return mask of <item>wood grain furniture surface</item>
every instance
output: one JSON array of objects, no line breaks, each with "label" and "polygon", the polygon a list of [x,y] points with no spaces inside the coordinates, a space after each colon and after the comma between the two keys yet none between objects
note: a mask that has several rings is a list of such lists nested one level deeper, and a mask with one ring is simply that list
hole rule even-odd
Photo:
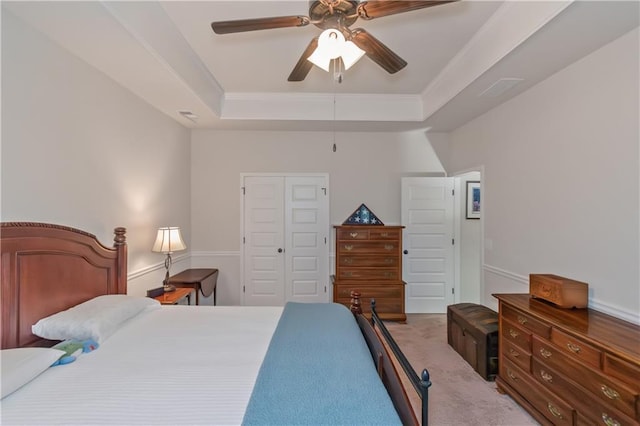
[{"label": "wood grain furniture surface", "polygon": [[213,293],[213,304],[216,305],[216,292],[218,273],[218,269],[214,268],[194,268],[190,269],[187,269],[175,275],[170,277],[168,283],[177,287],[186,287],[195,289],[196,295],[196,305],[200,305],[199,296],[201,293],[204,297],[208,297]]},{"label": "wood grain furniture surface", "polygon": [[498,334],[499,324],[497,312],[485,306],[473,303],[460,303],[447,306],[447,342],[459,354],[486,380],[494,380],[498,370]]},{"label": "wood grain furniture surface", "polygon": [[640,326],[591,309],[563,309],[526,294],[494,294],[499,301],[499,374],[496,380],[499,390],[506,392],[542,424],[573,425],[640,425]]},{"label": "wood grain furniture surface", "polygon": [[115,228],[113,248],[101,244],[94,235],[71,227],[43,223],[23,222],[6,222],[1,224],[0,233],[2,309],[2,349],[27,346],[51,345],[31,333],[31,326],[40,319],[103,294],[126,293],[127,279],[127,250],[125,228]]},{"label": "wood grain furniture surface", "polygon": [[[51,346],[57,342],[46,341],[31,334],[31,326],[40,319],[69,308],[98,296],[108,294],[127,294],[127,248],[124,228],[114,228],[114,247],[103,246],[94,235],[74,228],[50,224],[23,222],[2,223],[0,232],[1,261],[0,286],[2,290],[2,349],[31,346]],[[380,320],[378,330],[372,330],[368,321],[359,313],[355,313],[355,319],[359,324],[373,359],[374,364],[403,424],[419,425],[399,374],[390,358],[387,347],[399,349],[386,330]],[[428,374],[425,369],[421,382],[430,385]],[[425,386],[423,413],[427,410],[428,400]],[[68,409],[73,410],[74,401],[69,401]],[[425,415],[422,424],[426,426],[428,419]],[[385,335],[385,344],[379,334]],[[357,401],[364,404],[368,401]]]},{"label": "wood grain furniture surface", "polygon": [[360,292],[363,303],[363,310],[366,316],[370,314],[369,301],[375,298],[378,315],[384,320],[406,321],[405,306],[405,284],[402,279],[402,226],[334,225],[336,233],[336,259],[335,274],[333,278],[333,301],[349,306],[351,291]]},{"label": "wood grain furniture surface", "polygon": [[191,297],[195,290],[189,287],[177,287],[174,291],[166,292],[158,296],[154,297],[154,299],[159,301],[162,305],[174,305],[179,304],[186,299],[187,305],[191,305]]}]

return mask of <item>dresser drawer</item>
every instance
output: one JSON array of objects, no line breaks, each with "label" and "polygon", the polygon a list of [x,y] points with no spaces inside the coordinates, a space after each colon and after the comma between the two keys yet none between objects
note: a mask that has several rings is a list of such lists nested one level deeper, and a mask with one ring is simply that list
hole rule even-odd
[{"label": "dresser drawer", "polygon": [[609,354],[604,355],[603,371],[607,374],[629,385],[636,390],[640,391],[640,366],[636,364],[631,363]]},{"label": "dresser drawer", "polygon": [[339,280],[366,280],[367,282],[384,281],[391,281],[396,282],[400,281],[400,273],[397,268],[372,268],[340,267],[336,275]]},{"label": "dresser drawer", "polygon": [[362,228],[360,229],[352,227],[350,228],[340,228],[336,230],[336,239],[340,241],[343,240],[369,240],[369,228]]},{"label": "dresser drawer", "polygon": [[565,376],[542,362],[538,358],[533,358],[531,366],[532,376],[545,387],[557,395],[563,395],[569,401],[575,400],[575,396],[586,393],[586,392],[578,390],[574,384]]},{"label": "dresser drawer", "polygon": [[549,390],[558,395],[564,395],[569,403],[576,409],[586,417],[591,424],[620,425],[636,425],[635,420],[614,408],[603,403],[596,398],[587,390],[574,383],[561,373],[551,368],[544,364],[539,360],[534,358],[532,361],[532,375]]},{"label": "dresser drawer", "polygon": [[502,340],[502,346],[501,351],[505,357],[527,372],[531,371],[531,354],[527,351],[521,347],[517,346],[506,340]]},{"label": "dresser drawer", "polygon": [[575,412],[572,406],[552,393],[539,383],[532,377],[507,359],[503,359],[499,367],[500,377],[502,379],[522,395],[527,395],[527,401],[532,405],[551,422],[556,425],[573,425]]},{"label": "dresser drawer", "polygon": [[520,327],[509,321],[502,319],[501,322],[501,335],[504,341],[510,342],[515,345],[529,352],[531,347],[531,333],[523,328]]},{"label": "dresser drawer", "polygon": [[375,266],[379,266],[392,267],[396,268],[400,266],[400,257],[394,253],[386,256],[374,255],[370,255],[364,256],[360,254],[355,253],[351,254],[345,254],[341,256],[338,262],[339,265],[345,267],[349,266],[358,267],[366,266],[370,267]]},{"label": "dresser drawer", "polygon": [[372,228],[369,232],[369,238],[372,240],[401,240],[402,230],[401,228],[392,229],[379,228]]},{"label": "dresser drawer", "polygon": [[527,314],[511,308],[503,304],[502,309],[502,315],[507,319],[525,329],[529,331],[545,338],[549,338],[550,334],[551,326],[548,324],[538,320]]},{"label": "dresser drawer", "polygon": [[536,359],[540,359],[545,364],[568,377],[588,391],[599,404],[605,404],[616,409],[629,416],[636,417],[637,411],[638,392],[616,379],[608,377],[600,371],[589,366],[575,362],[570,355],[566,355],[561,349],[534,336],[533,341],[533,364],[536,365]]},{"label": "dresser drawer", "polygon": [[555,328],[551,329],[551,341],[568,354],[582,361],[599,369],[601,366],[602,352],[598,349],[578,339]]},{"label": "dresser drawer", "polygon": [[351,291],[360,292],[362,304],[369,304],[371,298],[375,298],[376,300],[384,298],[404,298],[404,284],[379,286],[361,285],[354,283],[349,284],[337,284],[334,289],[336,298],[351,298]]},{"label": "dresser drawer", "polygon": [[[376,311],[379,313],[393,313],[404,314],[404,308],[403,303],[399,299],[395,299],[381,298],[374,297],[376,304]],[[363,296],[361,306],[363,313],[371,313],[371,304],[370,306],[371,297],[366,297],[366,303]],[[335,301],[348,307],[350,306],[350,299],[343,298],[339,298]]]},{"label": "dresser drawer", "polygon": [[371,241],[369,240],[365,241],[355,240],[353,241],[338,241],[337,248],[339,254],[352,254],[356,253],[361,254],[394,254],[399,255],[399,241]]}]

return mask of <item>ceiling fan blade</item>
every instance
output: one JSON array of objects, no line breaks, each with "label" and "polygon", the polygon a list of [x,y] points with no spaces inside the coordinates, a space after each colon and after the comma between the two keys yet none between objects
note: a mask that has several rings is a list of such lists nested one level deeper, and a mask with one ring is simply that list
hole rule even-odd
[{"label": "ceiling fan blade", "polygon": [[309,18],[305,16],[284,16],[280,17],[274,17],[250,19],[227,21],[212,22],[211,27],[216,34],[224,34],[260,30],[282,28],[307,26],[310,22]]},{"label": "ceiling fan blade", "polygon": [[307,59],[314,51],[317,47],[319,37],[314,37],[311,41],[299,59],[293,70],[288,78],[289,82],[303,81],[313,66],[313,63],[307,60]]},{"label": "ceiling fan blade", "polygon": [[407,65],[407,62],[400,57],[385,45],[363,29],[359,28],[352,31],[351,36],[351,41],[361,49],[364,50],[367,56],[391,74],[395,73],[403,68]]},{"label": "ceiling fan blade", "polygon": [[457,0],[427,1],[429,0],[418,1],[384,0],[371,0],[360,3],[357,10],[359,17],[368,20],[381,17],[430,7],[453,2]]}]

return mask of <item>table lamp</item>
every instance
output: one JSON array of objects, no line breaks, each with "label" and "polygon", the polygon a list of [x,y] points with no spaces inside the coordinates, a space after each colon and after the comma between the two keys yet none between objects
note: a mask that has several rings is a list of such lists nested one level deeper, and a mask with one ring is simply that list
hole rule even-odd
[{"label": "table lamp", "polygon": [[152,249],[153,252],[166,253],[165,265],[166,273],[163,283],[164,290],[165,292],[174,291],[175,287],[169,284],[170,270],[172,262],[171,254],[177,251],[185,250],[186,246],[182,238],[179,227],[160,227],[158,231],[156,239]]}]

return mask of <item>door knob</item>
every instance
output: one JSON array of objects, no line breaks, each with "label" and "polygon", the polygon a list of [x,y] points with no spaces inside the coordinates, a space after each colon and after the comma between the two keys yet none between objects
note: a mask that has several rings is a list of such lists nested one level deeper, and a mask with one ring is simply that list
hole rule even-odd
[{"label": "door knob", "polygon": [[408,254],[408,250],[404,250],[403,252],[405,255]]},{"label": "door knob", "polygon": [[283,251],[283,249],[282,248],[278,248],[277,252],[278,250],[278,253],[282,253]]}]

